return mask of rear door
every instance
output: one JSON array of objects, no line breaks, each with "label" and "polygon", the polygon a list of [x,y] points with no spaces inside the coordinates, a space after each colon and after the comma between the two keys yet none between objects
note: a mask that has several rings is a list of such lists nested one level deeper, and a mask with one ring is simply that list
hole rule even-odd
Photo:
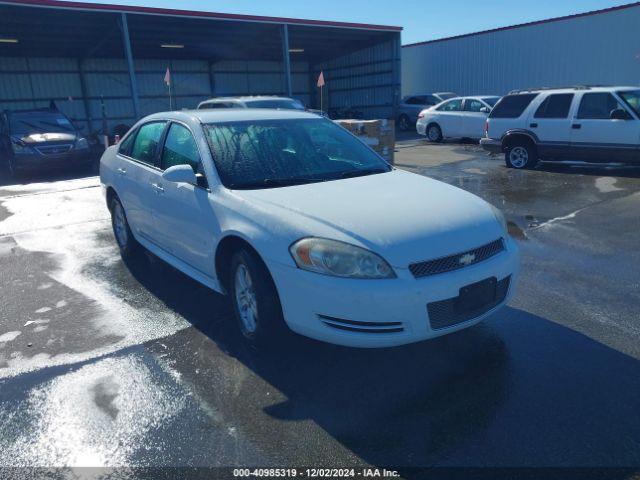
[{"label": "rear door", "polygon": [[220,229],[209,200],[209,192],[200,152],[191,130],[183,124],[172,122],[168,130],[161,154],[161,170],[178,165],[189,165],[198,177],[198,185],[161,181],[161,189],[157,196],[156,220],[158,231],[158,241],[161,248],[208,276],[215,277],[213,255],[215,244],[220,235]]},{"label": "rear door", "polygon": [[474,98],[468,98],[464,100],[463,109],[461,116],[461,136],[472,138],[482,138],[485,124],[488,113],[480,111],[484,108],[489,109],[488,105],[484,104],[480,99]]},{"label": "rear door", "polygon": [[[616,97],[611,92],[583,92],[571,124],[571,146],[572,154],[581,159],[617,162],[636,159],[638,144],[640,140],[640,123]],[[621,109],[628,113],[628,119],[611,119],[611,111]]]},{"label": "rear door", "polygon": [[157,235],[155,220],[155,210],[157,206],[157,199],[158,187],[161,176],[161,171],[159,167],[159,148],[166,125],[166,121],[153,121],[140,126],[131,144],[127,150],[121,150],[118,155],[119,161],[116,171],[116,175],[119,180],[117,189],[121,197],[129,223],[135,234],[155,243]]},{"label": "rear door", "polygon": [[538,137],[538,151],[542,157],[553,158],[563,158],[570,154],[571,130],[572,119],[570,117],[571,108],[573,104],[575,97],[574,93],[559,93],[555,94],[550,94],[543,98],[536,108],[532,118],[529,119],[529,129]]},{"label": "rear door", "polygon": [[440,126],[443,136],[448,137],[460,137],[465,136],[463,128],[463,116],[462,112],[463,108],[463,99],[452,99],[441,104],[437,109],[438,115],[437,122]]}]

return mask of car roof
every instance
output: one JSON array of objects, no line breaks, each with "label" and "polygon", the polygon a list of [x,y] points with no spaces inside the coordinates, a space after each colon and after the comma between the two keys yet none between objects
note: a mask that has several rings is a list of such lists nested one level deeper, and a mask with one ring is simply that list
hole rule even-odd
[{"label": "car roof", "polygon": [[143,119],[144,122],[156,120],[173,120],[191,122],[195,121],[202,124],[222,122],[247,121],[258,120],[299,119],[316,119],[321,118],[316,114],[298,110],[260,109],[249,108],[247,109],[235,109],[191,110],[164,112],[156,113],[148,116]]},{"label": "car roof", "polygon": [[576,91],[601,92],[609,92],[623,90],[638,90],[640,87],[628,86],[603,86],[599,85],[589,86],[579,86],[560,87],[556,88],[546,87],[540,87],[514,90],[508,93],[510,95],[536,93],[575,93]]},{"label": "car roof", "polygon": [[200,102],[203,103],[208,103],[225,102],[234,101],[238,102],[251,101],[265,101],[274,100],[297,101],[289,97],[269,96],[230,96],[228,97],[218,97]]}]

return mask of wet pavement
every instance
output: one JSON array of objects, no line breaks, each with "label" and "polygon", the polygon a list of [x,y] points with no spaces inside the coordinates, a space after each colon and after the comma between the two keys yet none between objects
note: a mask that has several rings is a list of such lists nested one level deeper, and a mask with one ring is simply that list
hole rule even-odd
[{"label": "wet pavement", "polygon": [[418,139],[401,140],[396,157],[397,165],[476,193],[503,210],[522,249],[522,272],[518,293],[508,307],[476,327],[441,339],[393,349],[365,350],[342,348],[296,337],[278,351],[258,352],[244,348],[236,335],[226,300],[149,255],[126,265],[119,258],[97,177],[27,179],[21,184],[0,186],[0,466],[366,466],[640,467],[640,168],[543,165],[535,171],[512,171],[473,144],[428,145]]}]

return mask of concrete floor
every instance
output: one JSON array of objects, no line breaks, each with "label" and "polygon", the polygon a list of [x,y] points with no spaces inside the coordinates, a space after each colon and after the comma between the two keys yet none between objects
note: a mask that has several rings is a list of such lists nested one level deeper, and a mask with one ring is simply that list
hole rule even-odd
[{"label": "concrete floor", "polygon": [[244,348],[235,334],[226,300],[151,257],[126,265],[120,260],[96,176],[67,175],[25,179],[23,183],[0,186],[0,419],[0,466],[366,466],[640,467],[640,168],[543,165],[535,171],[512,171],[473,144],[430,145],[409,137],[399,142],[396,165],[472,191],[502,209],[522,249],[522,275],[517,296],[506,309],[475,328],[429,342],[386,350],[346,349],[299,338],[281,352],[257,352]]}]

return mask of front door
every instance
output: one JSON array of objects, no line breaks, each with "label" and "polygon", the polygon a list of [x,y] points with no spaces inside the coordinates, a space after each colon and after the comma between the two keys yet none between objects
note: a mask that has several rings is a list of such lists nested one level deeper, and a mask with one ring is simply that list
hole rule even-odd
[{"label": "front door", "polygon": [[131,143],[123,144],[119,151],[119,163],[117,169],[117,182],[116,186],[120,194],[128,221],[136,236],[140,236],[153,242],[156,236],[154,217],[157,197],[154,185],[157,185],[161,175],[158,156],[161,139],[167,122],[152,122],[143,125],[139,128]]},{"label": "front door", "polygon": [[481,112],[482,108],[490,108],[478,99],[465,99],[464,103],[463,112],[461,118],[461,134],[463,137],[474,138],[481,138],[484,132],[484,128],[488,114],[488,112]]},{"label": "front door", "polygon": [[192,133],[185,125],[171,122],[161,154],[161,166],[162,170],[178,165],[190,165],[198,177],[198,186],[184,183],[175,183],[161,180],[161,189],[157,195],[158,203],[156,218],[159,246],[190,266],[211,277],[215,277],[214,248],[220,234],[220,228],[211,205],[200,153]]},{"label": "front door", "polygon": [[629,113],[628,119],[611,119],[611,112],[617,109],[628,110],[609,92],[587,92],[582,95],[579,106],[571,125],[571,148],[576,157],[583,159],[613,162],[635,160],[638,155],[638,145],[640,141],[640,122]]}]

